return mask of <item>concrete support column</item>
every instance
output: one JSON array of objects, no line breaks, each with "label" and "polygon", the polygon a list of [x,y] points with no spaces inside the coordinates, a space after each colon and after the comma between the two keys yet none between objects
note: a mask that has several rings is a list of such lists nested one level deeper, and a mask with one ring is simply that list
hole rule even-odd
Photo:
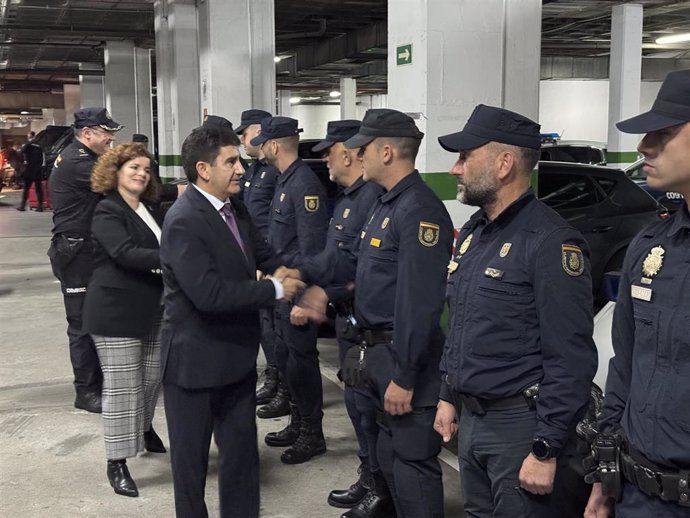
[{"label": "concrete support column", "polygon": [[152,93],[151,60],[151,49],[134,48],[134,90],[135,94],[136,124],[132,129],[132,133],[139,133],[148,136],[152,143],[154,139],[153,124]]},{"label": "concrete support column", "polygon": [[292,93],[290,90],[279,90],[278,93],[277,105],[276,114],[279,115],[289,117],[291,116],[291,107],[290,100]]},{"label": "concrete support column", "polygon": [[42,117],[45,125],[67,125],[72,123],[73,119],[70,120],[68,124],[67,120],[66,113],[64,109],[49,108],[43,108],[42,111]]},{"label": "concrete support column", "polygon": [[80,92],[80,85],[73,85],[65,84],[63,87],[64,107],[66,114],[68,120],[70,120],[71,115],[80,108],[80,103],[81,99]]},{"label": "concrete support column", "polygon": [[357,119],[356,94],[356,79],[347,77],[340,79],[340,109],[341,119]]},{"label": "concrete support column", "polygon": [[610,65],[608,138],[608,160],[610,164],[626,164],[635,161],[638,155],[635,150],[640,136],[622,133],[614,126],[618,122],[638,114],[640,107],[641,53],[643,18],[643,6],[638,4],[623,4],[614,6],[612,12]]},{"label": "concrete support column", "polygon": [[[80,108],[91,107],[101,107],[105,106],[104,76],[84,75],[79,75],[80,87]],[[93,70],[95,67],[89,64],[80,63],[79,66],[80,70]]]},{"label": "concrete support column", "polygon": [[134,44],[130,41],[108,41],[104,52],[105,74],[105,105],[113,119],[124,126],[123,130],[117,136],[117,143],[129,141],[132,133],[136,133],[137,121],[134,55]]},{"label": "concrete support column", "polygon": [[541,0],[462,0],[406,0],[403,6],[391,1],[388,11],[388,107],[410,113],[425,134],[417,161],[418,169],[424,173],[444,172],[442,175],[426,175],[426,179],[443,200],[455,200],[456,181],[446,173],[455,158],[441,149],[437,141],[438,136],[460,130],[475,106],[480,103],[501,106],[534,118],[538,117],[540,60]]},{"label": "concrete support column", "polygon": [[249,108],[262,109],[274,113],[275,83],[274,0],[206,0],[198,3],[200,90],[202,112],[227,117],[235,126],[239,125],[241,112]]},{"label": "concrete support column", "polygon": [[201,113],[199,93],[199,68],[197,38],[197,22],[195,0],[154,0],[156,44],[156,56],[158,139],[159,160],[161,177],[184,177],[179,156],[182,143],[191,130],[201,124]]}]

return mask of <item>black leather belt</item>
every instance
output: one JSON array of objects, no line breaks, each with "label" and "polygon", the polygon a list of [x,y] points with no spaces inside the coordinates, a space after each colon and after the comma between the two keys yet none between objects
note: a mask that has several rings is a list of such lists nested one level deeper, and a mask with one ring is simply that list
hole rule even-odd
[{"label": "black leather belt", "polygon": [[378,344],[392,345],[393,341],[393,330],[375,329],[362,329],[359,333],[357,342],[367,346],[374,346]]},{"label": "black leather belt", "polygon": [[626,480],[635,486],[648,496],[657,497],[662,500],[676,503],[683,507],[690,507],[690,470],[673,470],[661,468],[645,458],[642,454],[629,447],[630,455],[621,451],[621,469]]},{"label": "black leather belt", "polygon": [[475,415],[483,416],[489,411],[501,410],[523,406],[530,408],[534,408],[524,393],[520,393],[512,396],[496,399],[484,399],[475,397],[470,395],[452,391],[456,406],[457,407],[463,406],[469,411]]}]

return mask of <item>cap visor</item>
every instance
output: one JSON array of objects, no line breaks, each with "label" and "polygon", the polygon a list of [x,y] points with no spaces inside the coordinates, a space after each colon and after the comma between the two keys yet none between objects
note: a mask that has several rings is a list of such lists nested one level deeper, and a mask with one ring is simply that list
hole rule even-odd
[{"label": "cap visor", "polygon": [[261,145],[269,140],[269,138],[265,137],[265,136],[261,134],[251,140],[250,143],[253,146],[261,146]]},{"label": "cap visor", "polygon": [[320,152],[325,150],[333,146],[336,142],[328,140],[324,140],[318,143],[313,147],[312,148],[312,152]]},{"label": "cap visor", "polygon": [[234,131],[236,134],[241,135],[244,130],[249,127],[249,124],[241,124],[241,125],[235,128]]},{"label": "cap visor", "polygon": [[473,149],[481,146],[489,142],[487,138],[479,137],[468,133],[462,132],[459,132],[439,137],[438,141],[442,148],[450,152],[458,152],[462,150]]},{"label": "cap visor", "polygon": [[650,111],[617,123],[616,126],[622,133],[641,134],[656,131],[688,122],[687,120],[677,119]]},{"label": "cap visor", "polygon": [[108,131],[114,132],[117,131],[121,130],[124,126],[117,123],[117,122],[111,120],[103,124],[101,124],[98,126]]},{"label": "cap visor", "polygon": [[352,137],[344,142],[343,143],[346,148],[351,149],[358,148],[366,145],[373,141],[373,140],[378,137],[374,136],[359,134],[357,134]]}]

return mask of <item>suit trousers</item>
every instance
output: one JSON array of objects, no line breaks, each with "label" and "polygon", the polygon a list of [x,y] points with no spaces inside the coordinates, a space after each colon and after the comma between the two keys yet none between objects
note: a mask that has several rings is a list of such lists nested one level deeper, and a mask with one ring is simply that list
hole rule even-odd
[{"label": "suit trousers", "polygon": [[103,370],[102,411],[106,456],[108,460],[129,458],[144,450],[143,432],[150,430],[161,384],[160,359],[160,322],[156,322],[146,338],[123,338],[92,335]]},{"label": "suit trousers", "polygon": [[213,435],[218,449],[218,479],[221,518],[256,518],[259,514],[259,463],[255,414],[255,401],[256,371],[242,380],[230,385],[200,389],[189,389],[170,383],[164,383],[165,410],[168,426],[176,512],[177,518],[208,518],[208,512],[204,499],[211,436]]},{"label": "suit trousers", "polygon": [[90,335],[82,331],[82,310],[85,298],[87,284],[93,269],[93,257],[88,244],[82,240],[71,241],[67,237],[60,235],[54,235],[48,254],[54,275],[60,281],[68,325],[67,330],[71,363],[74,375],[74,384],[77,392],[95,392],[100,394],[103,381],[102,373],[97,353],[92,339]]},{"label": "suit trousers", "polygon": [[276,358],[279,370],[286,382],[292,398],[297,406],[302,419],[316,426],[320,426],[323,415],[323,393],[317,346],[318,325],[311,322],[302,326],[295,326],[290,323],[289,317],[293,304],[286,302],[278,302],[275,307],[276,353]]},{"label": "suit trousers", "polygon": [[20,205],[21,208],[25,208],[29,196],[29,192],[32,184],[34,185],[37,197],[38,205],[39,208],[43,208],[44,196],[42,186],[41,175],[40,173],[27,177],[25,173],[25,175],[23,180],[24,182],[22,197]]}]

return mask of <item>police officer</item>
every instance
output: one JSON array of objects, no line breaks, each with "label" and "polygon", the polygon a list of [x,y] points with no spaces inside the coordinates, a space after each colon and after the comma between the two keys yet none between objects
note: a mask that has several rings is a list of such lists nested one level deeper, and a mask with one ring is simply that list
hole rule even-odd
[{"label": "police officer", "polygon": [[[660,191],[674,191],[683,195],[686,203],[669,219],[646,228],[630,243],[622,269],[612,331],[615,356],[610,360],[600,430],[615,437],[613,443],[623,443],[617,462],[623,478],[619,503],[615,503],[615,515],[626,518],[661,517],[677,518],[690,516],[690,331],[690,308],[687,297],[690,290],[690,217],[687,204],[690,197],[690,69],[668,73],[650,111],[616,124],[624,133],[645,134],[637,149],[645,158],[644,170],[649,186]],[[602,494],[602,483],[595,483],[585,514],[585,518],[605,518],[613,515],[614,499]],[[612,495],[616,480],[602,480],[607,495]],[[597,438],[595,445],[603,446]]]},{"label": "police officer", "polygon": [[[274,195],[277,178],[279,173],[277,169],[266,161],[260,147],[251,145],[251,140],[259,134],[261,120],[272,116],[268,111],[256,109],[242,111],[240,126],[235,129],[246,152],[254,161],[246,170],[240,195],[250,214],[255,225],[264,238],[267,239],[270,210],[270,205]],[[277,395],[279,380],[278,371],[275,355],[275,332],[273,328],[273,309],[260,310],[262,331],[261,345],[267,364],[264,374],[264,383],[256,392],[256,405],[263,405],[269,403]],[[282,399],[269,407],[279,412],[266,412],[266,407],[259,413],[260,417],[278,417],[286,414],[288,401],[285,388],[282,388],[280,398]]]},{"label": "police officer", "polygon": [[82,332],[82,308],[88,283],[92,270],[91,222],[94,209],[100,198],[98,194],[91,191],[90,180],[92,169],[99,156],[108,150],[116,132],[124,127],[113,120],[105,108],[84,108],[74,113],[75,139],[57,156],[49,181],[49,188],[53,206],[53,235],[48,253],[54,274],[61,284],[68,325],[67,331],[76,392],[74,407],[97,413],[101,413],[102,372],[91,336]]},{"label": "police officer", "polygon": [[[597,367],[597,354],[592,338],[591,280],[583,237],[552,210],[537,200],[530,186],[530,177],[540,155],[540,125],[521,115],[504,109],[479,104],[462,131],[438,138],[443,149],[460,153],[450,173],[457,177],[459,201],[480,208],[460,230],[456,252],[448,267],[449,328],[441,365],[442,383],[435,427],[447,442],[459,426],[459,462],[465,512],[470,516],[521,517],[582,516],[587,490],[581,478],[572,478],[581,485],[577,510],[569,499],[579,490],[573,485],[567,465],[575,450],[574,428],[588,405],[591,383]],[[463,406],[458,427],[455,422],[457,407]]]},{"label": "police officer", "polygon": [[[313,147],[312,151],[321,153],[328,167],[330,179],[344,189],[336,203],[328,231],[326,247],[318,256],[306,259],[297,276],[309,283],[324,287],[329,299],[339,299],[337,292],[344,290],[349,296],[333,305],[336,312],[335,327],[341,366],[347,350],[357,344],[346,332],[347,320],[351,313],[351,291],[347,290],[347,285],[355,281],[356,259],[355,244],[366,221],[367,214],[383,191],[379,185],[373,182],[364,182],[356,149],[345,149],[343,142],[354,136],[360,130],[361,122],[356,120],[339,120],[328,122],[326,138]],[[345,380],[344,395],[346,408],[358,439],[360,463],[358,480],[347,489],[330,491],[327,501],[334,507],[347,508],[354,507],[365,497],[373,482],[370,468],[377,472],[378,466],[375,454],[377,432],[376,409],[366,392]],[[299,305],[292,308],[291,319],[294,324],[305,325],[307,316]]]},{"label": "police officer", "polygon": [[358,256],[355,281],[354,316],[359,333],[360,358],[365,366],[368,393],[378,408],[377,458],[381,471],[374,473],[373,486],[362,501],[342,516],[348,518],[395,516],[387,505],[385,495],[391,490],[398,518],[443,517],[443,492],[440,466],[436,457],[440,450],[440,439],[432,430],[440,378],[438,367],[443,340],[439,322],[442,311],[446,264],[449,258],[452,238],[452,224],[443,204],[423,180],[414,165],[423,134],[410,117],[396,110],[373,109],[366,112],[359,132],[344,143],[346,148],[358,148],[364,180],[378,184],[386,191],[373,205],[357,242]]},{"label": "police officer", "polygon": [[[260,147],[268,163],[280,171],[273,200],[268,232],[268,240],[283,264],[296,268],[302,266],[304,259],[321,251],[325,243],[328,224],[324,190],[319,180],[313,172],[298,156],[299,132],[297,120],[286,117],[277,116],[263,119],[260,126],[260,134],[250,141],[250,145]],[[279,369],[293,400],[291,410],[294,420],[300,423],[299,436],[292,435],[289,441],[280,441],[279,446],[290,446],[281,454],[281,461],[287,464],[299,464],[327,451],[322,429],[323,403],[321,378],[316,344],[317,340],[318,326],[312,323],[301,326],[293,326],[289,320],[292,304],[287,302],[276,303],[274,318],[276,337],[276,357]],[[265,438],[268,445],[277,445],[270,434]]]}]

